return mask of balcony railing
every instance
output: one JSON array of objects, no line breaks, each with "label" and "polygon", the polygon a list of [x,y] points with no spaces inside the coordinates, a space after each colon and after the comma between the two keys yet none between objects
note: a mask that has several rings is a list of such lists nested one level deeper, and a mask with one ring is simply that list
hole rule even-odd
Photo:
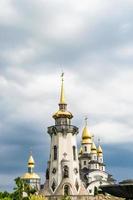
[{"label": "balcony railing", "polygon": [[55,134],[56,136],[57,133],[61,133],[65,135],[65,134],[70,133],[74,134],[78,134],[78,128],[76,126],[70,125],[56,125],[48,127],[48,132],[50,135]]}]

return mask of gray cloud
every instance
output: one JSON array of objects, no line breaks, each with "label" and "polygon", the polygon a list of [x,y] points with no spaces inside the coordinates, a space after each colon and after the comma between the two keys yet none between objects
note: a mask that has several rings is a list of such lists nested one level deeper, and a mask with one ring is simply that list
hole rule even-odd
[{"label": "gray cloud", "polygon": [[[46,167],[46,160],[48,160],[50,139],[47,133],[47,126],[52,125],[54,122],[51,117],[52,113],[58,109],[59,79],[59,75],[62,69],[66,72],[65,84],[67,100],[70,109],[74,114],[73,124],[76,124],[80,129],[80,133],[78,137],[78,145],[80,142],[84,116],[88,114],[90,131],[95,134],[96,140],[99,136],[104,144],[105,156],[105,160],[110,171],[119,179],[126,177],[127,169],[131,170],[133,163],[131,156],[132,152],[132,143],[133,127],[132,120],[133,114],[132,109],[132,89],[133,83],[132,79],[133,73],[132,65],[133,51],[133,39],[132,35],[133,25],[133,16],[132,11],[133,5],[130,0],[114,1],[109,2],[101,0],[86,1],[82,2],[77,0],[73,1],[61,2],[60,0],[48,1],[38,0],[37,2],[33,0],[7,1],[2,0],[0,11],[0,109],[0,146],[1,144],[0,157],[2,163],[0,167],[0,177],[5,177],[5,181],[1,186],[3,190],[12,188],[13,183],[12,179],[26,171],[26,164],[31,147],[36,161],[36,171],[44,175]],[[122,169],[118,161],[122,161],[123,167]],[[130,154],[130,161],[127,159]]]}]

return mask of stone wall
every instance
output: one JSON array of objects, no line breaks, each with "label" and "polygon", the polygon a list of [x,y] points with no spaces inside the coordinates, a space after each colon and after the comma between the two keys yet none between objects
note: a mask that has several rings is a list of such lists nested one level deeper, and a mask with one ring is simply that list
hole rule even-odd
[{"label": "stone wall", "polygon": [[[71,200],[125,200],[122,198],[120,198],[109,195],[104,195],[90,196],[85,196],[81,195],[83,196],[79,195],[81,196],[70,196]],[[47,195],[47,199],[50,200],[62,200],[63,196],[52,196],[48,197]]]}]

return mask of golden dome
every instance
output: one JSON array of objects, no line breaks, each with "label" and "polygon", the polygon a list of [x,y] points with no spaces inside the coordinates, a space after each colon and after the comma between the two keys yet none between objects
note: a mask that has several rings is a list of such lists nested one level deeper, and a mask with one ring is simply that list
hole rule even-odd
[{"label": "golden dome", "polygon": [[28,167],[34,167],[35,163],[32,155],[30,155],[28,162]]},{"label": "golden dome", "polygon": [[65,117],[71,119],[73,116],[71,112],[62,110],[58,110],[55,114],[54,112],[53,118],[56,119],[61,117]]},{"label": "golden dome", "polygon": [[25,179],[40,179],[40,177],[35,173],[27,173],[29,172],[26,173],[20,178]]},{"label": "golden dome", "polygon": [[82,139],[91,139],[91,135],[88,130],[87,126],[86,125],[83,130],[82,137]]},{"label": "golden dome", "polygon": [[97,149],[97,153],[100,154],[104,153],[103,152],[103,151],[100,145],[99,145]]},{"label": "golden dome", "polygon": [[87,126],[85,126],[82,133],[82,144],[88,143],[92,143],[92,138],[90,132],[88,130]]},{"label": "golden dome", "polygon": [[95,143],[93,141],[91,148],[91,153],[95,154],[96,152],[97,154],[97,149]]}]

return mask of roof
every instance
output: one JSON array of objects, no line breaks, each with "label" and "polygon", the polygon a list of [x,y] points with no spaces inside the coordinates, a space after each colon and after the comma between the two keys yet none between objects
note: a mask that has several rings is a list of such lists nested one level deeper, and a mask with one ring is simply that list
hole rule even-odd
[{"label": "roof", "polygon": [[73,116],[71,112],[64,110],[59,110],[53,114],[53,118],[56,119],[56,118],[65,117],[71,119]]},{"label": "roof", "polygon": [[91,139],[91,135],[89,131],[88,130],[87,126],[85,126],[82,133],[82,139]]},{"label": "roof", "polygon": [[100,154],[104,153],[103,152],[103,151],[100,145],[99,145],[97,149],[97,153]]},{"label": "roof", "polygon": [[20,178],[25,179],[40,179],[39,175],[35,173],[27,173],[29,172],[26,173]]},{"label": "roof", "polygon": [[91,153],[93,154],[97,154],[97,151],[95,143],[93,141],[91,148]]}]

